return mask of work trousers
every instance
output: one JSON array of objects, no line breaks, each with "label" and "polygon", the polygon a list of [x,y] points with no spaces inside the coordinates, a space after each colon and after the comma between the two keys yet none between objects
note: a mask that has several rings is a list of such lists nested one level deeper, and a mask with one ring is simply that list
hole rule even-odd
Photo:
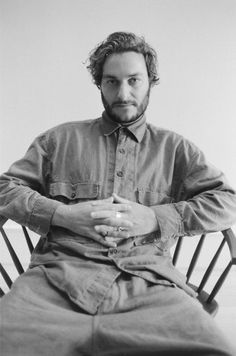
[{"label": "work trousers", "polygon": [[119,356],[132,355],[138,356],[159,355],[171,355],[175,356],[192,355],[210,356],[222,355],[233,356],[234,354],[216,326],[213,319],[202,308],[199,302],[180,289],[174,286],[154,285],[138,277],[134,277],[123,274],[119,277],[110,289],[95,315],[90,315],[71,302],[63,293],[53,287],[47,280],[41,267],[34,267],[19,277],[8,294],[1,299],[1,313],[0,352],[1,356],[90,356],[115,355]]}]

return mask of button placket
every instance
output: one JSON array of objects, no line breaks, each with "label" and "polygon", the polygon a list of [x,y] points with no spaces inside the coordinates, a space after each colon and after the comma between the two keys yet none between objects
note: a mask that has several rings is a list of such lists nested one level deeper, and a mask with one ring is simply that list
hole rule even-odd
[{"label": "button placket", "polygon": [[108,257],[115,258],[115,256],[119,255],[119,252],[117,248],[109,248],[108,253]]},{"label": "button placket", "polygon": [[135,180],[134,175],[134,151],[135,141],[130,136],[128,132],[125,128],[120,129],[117,141],[116,154],[116,159],[114,175],[114,187],[113,191],[119,195],[123,196],[132,197],[132,192]]},{"label": "button placket", "polygon": [[119,131],[119,135],[117,149],[117,156],[116,158],[117,160],[116,175],[121,178],[124,176],[124,172],[123,167],[125,166],[124,157],[125,151],[124,144],[125,146],[126,137],[124,129],[121,128]]},{"label": "button placket", "polygon": [[116,173],[118,177],[123,177],[124,175],[123,171],[117,171],[117,173]]},{"label": "button placket", "polygon": [[125,154],[125,149],[123,148],[119,148],[119,153],[124,154]]},{"label": "button placket", "polygon": [[74,186],[72,186],[71,198],[74,199],[76,196],[76,187]]}]

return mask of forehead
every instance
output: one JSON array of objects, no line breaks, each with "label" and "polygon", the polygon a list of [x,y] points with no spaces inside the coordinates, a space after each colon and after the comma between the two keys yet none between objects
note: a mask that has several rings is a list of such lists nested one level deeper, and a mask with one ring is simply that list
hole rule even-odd
[{"label": "forehead", "polygon": [[109,56],[105,62],[103,68],[103,76],[107,76],[124,77],[136,74],[144,75],[148,75],[147,73],[147,69],[145,61],[143,54],[134,52],[133,51],[129,51],[129,52],[120,53],[116,53]]}]

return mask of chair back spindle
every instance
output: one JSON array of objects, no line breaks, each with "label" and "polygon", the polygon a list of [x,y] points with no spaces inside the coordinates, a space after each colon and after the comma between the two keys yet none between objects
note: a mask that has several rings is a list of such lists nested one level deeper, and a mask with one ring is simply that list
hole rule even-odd
[{"label": "chair back spindle", "polygon": [[188,283],[196,265],[204,242],[206,237],[206,234],[202,234],[196,248],[192,258],[188,269],[186,275],[187,279],[186,282]]},{"label": "chair back spindle", "polygon": [[[200,256],[207,235],[205,233],[201,235],[194,251],[186,273],[186,283],[198,293],[198,299],[203,306],[204,309],[210,314],[215,315],[218,309],[218,304],[215,299],[216,295],[222,287],[225,280],[232,266],[236,264],[236,238],[232,229],[228,229],[221,232],[223,235],[223,239],[210,262],[206,267],[202,279],[196,285],[189,282],[190,278],[192,279],[196,273],[196,266]],[[216,264],[226,244],[230,255],[229,261],[226,267],[220,275],[208,294],[204,289],[210,277],[216,269]],[[0,216],[0,230],[4,241],[8,251],[19,275],[24,272],[20,259],[17,255],[10,240],[7,235],[6,231],[3,226],[7,220],[6,218]],[[187,236],[185,237],[180,237],[177,241],[172,260],[173,264],[175,267],[183,249],[184,240],[191,238]],[[0,275],[2,276],[6,286],[10,289],[15,278],[10,277],[7,265],[5,267],[4,263],[0,263]],[[33,252],[34,246],[30,235],[26,227],[22,225],[23,234],[30,254]],[[0,288],[0,297],[5,294],[5,290],[2,285]]]},{"label": "chair back spindle", "polygon": [[2,226],[0,229],[0,230],[9,252],[11,256],[13,262],[19,274],[21,274],[25,271],[24,270],[21,263],[9,240],[6,233],[5,232]]}]

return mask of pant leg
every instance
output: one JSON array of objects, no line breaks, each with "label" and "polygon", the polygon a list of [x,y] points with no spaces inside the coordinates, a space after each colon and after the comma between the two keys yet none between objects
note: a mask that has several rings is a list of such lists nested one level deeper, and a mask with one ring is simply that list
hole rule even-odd
[{"label": "pant leg", "polygon": [[[100,309],[100,313],[95,317],[94,354],[98,356],[105,355],[117,355],[121,356],[130,355],[141,355],[145,356],[152,355],[167,355],[180,356],[187,355],[192,356],[199,355],[203,356],[230,355],[232,356],[236,354],[224,339],[220,331],[217,327],[212,317],[205,312],[198,301],[190,297],[183,291],[178,288],[163,286],[148,286],[146,282],[142,280],[137,280],[135,276],[132,282],[119,281],[113,287]],[[140,286],[135,285],[134,279]]]},{"label": "pant leg", "polygon": [[0,344],[0,352],[1,356],[51,356],[55,355],[59,356],[90,355],[92,328],[92,316],[84,313],[63,296],[60,291],[54,289],[47,281],[41,268],[37,267],[28,271],[19,277],[8,294],[2,298],[0,303],[1,313]]},{"label": "pant leg", "polygon": [[210,316],[203,311],[199,304],[184,292],[176,288],[160,286],[150,286],[145,282],[137,277],[118,280],[107,295],[96,316],[91,316],[80,310],[50,285],[49,285],[40,268],[35,268],[22,275],[15,283],[11,291],[1,301],[1,317],[0,348],[2,356],[44,356],[48,355],[69,356],[134,355],[192,355],[234,355],[234,353],[227,351],[228,347],[222,338]]}]

